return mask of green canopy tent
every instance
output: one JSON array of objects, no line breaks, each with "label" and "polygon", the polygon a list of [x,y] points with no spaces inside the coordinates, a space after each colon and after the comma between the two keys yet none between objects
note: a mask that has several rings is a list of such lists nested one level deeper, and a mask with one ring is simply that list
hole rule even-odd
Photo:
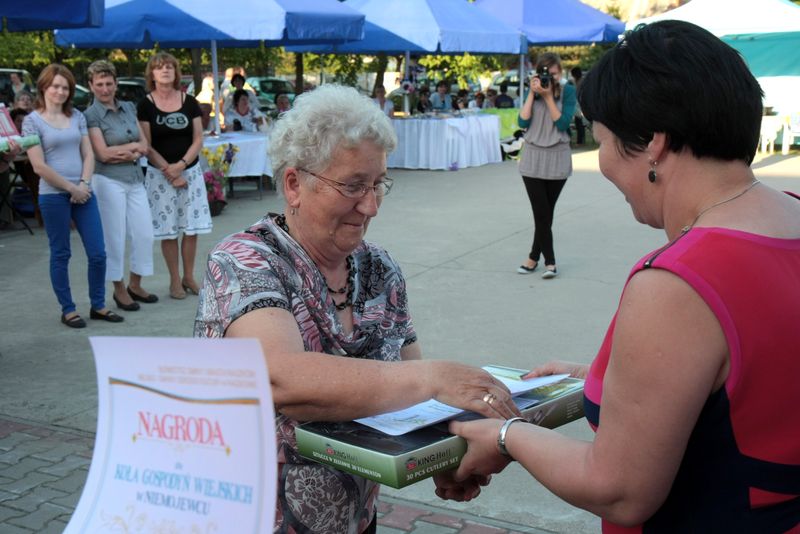
[{"label": "green canopy tent", "polygon": [[782,33],[745,34],[722,37],[724,41],[739,51],[747,61],[751,71],[756,77],[771,76],[800,76],[800,32],[784,32]]}]

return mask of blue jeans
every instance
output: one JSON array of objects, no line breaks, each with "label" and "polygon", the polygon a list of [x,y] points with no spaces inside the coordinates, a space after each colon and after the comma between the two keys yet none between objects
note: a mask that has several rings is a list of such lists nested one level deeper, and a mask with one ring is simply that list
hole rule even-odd
[{"label": "blue jeans", "polygon": [[64,315],[77,310],[71,296],[68,266],[71,255],[70,238],[70,222],[74,221],[82,241],[88,260],[88,277],[89,295],[92,309],[99,310],[105,308],[105,285],[106,255],[104,245],[102,225],[96,199],[93,194],[85,204],[71,204],[69,193],[43,194],[39,196],[39,204],[50,246],[50,275],[52,285]]}]

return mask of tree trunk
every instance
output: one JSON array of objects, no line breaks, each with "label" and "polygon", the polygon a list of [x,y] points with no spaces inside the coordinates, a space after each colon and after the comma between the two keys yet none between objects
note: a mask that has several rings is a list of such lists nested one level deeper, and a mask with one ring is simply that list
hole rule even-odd
[{"label": "tree trunk", "polygon": [[388,59],[386,54],[382,53],[377,56],[376,61],[376,77],[374,86],[372,92],[372,96],[375,96],[375,91],[378,86],[384,86],[384,78],[388,63]]},{"label": "tree trunk", "polygon": [[269,62],[268,55],[263,42],[261,42],[259,46],[257,57],[260,59],[257,62],[257,76],[270,76],[269,72],[270,68]]},{"label": "tree trunk", "polygon": [[194,87],[195,97],[202,90],[202,80],[201,61],[202,63],[201,49],[197,48],[190,49],[191,61],[192,75],[194,83]]},{"label": "tree trunk", "polygon": [[397,66],[396,68],[398,73],[401,80],[404,79],[404,68],[405,70],[404,62],[405,56],[406,55],[402,54],[395,57]]},{"label": "tree trunk", "polygon": [[302,93],[304,89],[304,82],[303,53],[295,53],[295,66],[296,70],[295,83],[295,94],[298,95]]}]

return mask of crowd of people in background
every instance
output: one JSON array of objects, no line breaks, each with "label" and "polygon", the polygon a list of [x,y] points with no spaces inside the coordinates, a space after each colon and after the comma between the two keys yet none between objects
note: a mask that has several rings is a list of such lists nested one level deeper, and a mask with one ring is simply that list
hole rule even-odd
[{"label": "crowd of people in background", "polygon": [[[11,116],[20,132],[39,135],[43,144],[28,152],[28,158],[16,158],[22,150],[14,144],[0,156],[0,187],[7,188],[12,164],[31,190],[37,216],[48,234],[51,252],[51,282],[62,312],[61,321],[71,328],[87,326],[74,307],[68,279],[69,231],[73,224],[80,234],[90,262],[90,318],[119,322],[124,318],[105,306],[105,282],[111,282],[113,300],[119,310],[136,311],[159,300],[142,285],[143,278],[154,274],[153,243],[158,240],[169,275],[169,297],[179,299],[201,292],[194,273],[198,234],[211,232],[212,225],[199,157],[203,136],[216,128],[211,118],[216,113],[222,131],[258,132],[293,107],[287,93],[274,95],[274,109],[266,114],[242,67],[228,68],[217,92],[211,75],[203,77],[201,90],[195,98],[182,88],[179,62],[168,53],[158,53],[148,62],[145,75],[147,96],[136,104],[116,99],[117,71],[109,61],[96,61],[88,68],[88,83],[94,100],[83,114],[72,107],[76,79],[66,67],[54,64],[42,71],[35,88],[25,83],[23,72],[12,72],[3,99],[8,102]],[[451,82],[441,79],[432,94],[426,85],[415,93],[414,112],[423,113],[515,107],[506,83],[470,94],[465,88],[451,94]],[[541,237],[549,232],[556,195],[529,191],[537,230],[531,256],[519,269],[530,273],[536,266],[535,251],[542,250],[548,268],[545,274],[556,275],[551,239]],[[389,118],[398,110],[383,85],[376,85],[373,103]],[[524,183],[545,179],[545,186],[562,185],[566,177],[548,178],[524,170]],[[0,230],[13,224],[12,212],[5,203],[0,209]],[[585,127],[578,109],[573,119],[579,142],[583,144]],[[581,80],[580,68],[572,70],[575,85]],[[520,114],[523,121],[530,98],[530,94]],[[130,269],[126,283],[123,269],[127,262]],[[528,128],[533,138],[539,125]],[[574,87],[566,92],[574,102]]]},{"label": "crowd of people in background", "polygon": [[[439,113],[446,113],[463,110],[510,109],[522,107],[530,87],[530,77],[524,81],[524,91],[521,99],[517,86],[511,87],[507,80],[496,85],[474,91],[464,88],[455,89],[456,84],[448,80],[440,80],[433,87],[425,84],[408,91],[412,114]],[[401,111],[402,106],[397,105],[397,91],[388,94],[384,84],[375,84],[372,97],[375,103],[390,117]],[[578,107],[574,119],[574,127],[577,133],[577,145],[582,146],[585,142],[586,127]],[[574,67],[569,72],[568,79],[563,72],[559,82],[577,87],[580,82],[583,72],[580,67]]]},{"label": "crowd of people in background", "polygon": [[[88,326],[73,300],[69,277],[72,227],[78,231],[87,259],[91,319],[118,323],[125,318],[106,307],[106,281],[113,285],[112,297],[118,309],[131,312],[141,309],[141,304],[158,303],[158,296],[143,287],[142,278],[154,274],[153,243],[159,241],[170,277],[169,296],[177,300],[200,291],[194,272],[198,234],[211,232],[212,226],[205,185],[198,157],[203,141],[202,112],[196,99],[181,90],[179,61],[170,54],[159,52],[148,62],[145,75],[148,93],[138,104],[117,99],[117,73],[112,63],[102,60],[90,64],[87,75],[94,102],[82,113],[72,107],[76,84],[72,72],[61,64],[51,64],[40,72],[34,93],[12,72],[13,104],[10,115],[22,136],[38,136],[40,143],[27,148],[25,159],[14,161],[24,151],[13,139],[0,157],[0,188],[8,189],[9,168],[13,163],[34,194],[50,247],[50,280],[61,311],[61,322],[72,329]],[[258,120],[246,112],[249,100],[234,78],[230,114],[241,119],[245,127]],[[0,210],[2,228],[12,223],[12,213]],[[124,274],[126,259],[130,269],[127,285]]]}]

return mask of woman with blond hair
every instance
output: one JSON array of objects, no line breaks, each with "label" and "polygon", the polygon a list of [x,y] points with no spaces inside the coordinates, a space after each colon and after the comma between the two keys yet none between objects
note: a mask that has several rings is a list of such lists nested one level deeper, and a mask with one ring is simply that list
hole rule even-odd
[{"label": "woman with blond hair", "polygon": [[75,90],[75,80],[69,69],[59,64],[51,64],[42,71],[37,81],[37,94],[33,112],[26,116],[23,123],[23,135],[39,135],[41,145],[29,147],[27,153],[34,170],[41,177],[39,185],[39,204],[50,246],[50,275],[53,288],[62,309],[61,322],[70,328],[83,328],[87,325],[80,316],[72,299],[69,280],[70,230],[73,221],[79,233],[88,258],[88,281],[91,304],[90,318],[120,323],[124,319],[106,308],[104,280],[106,269],[106,260],[101,221],[96,200],[92,193],[91,185],[94,169],[94,156],[88,135],[86,121],[81,113],[72,109],[71,101]]},{"label": "woman with blond hair", "polygon": [[[100,60],[92,63],[88,70],[89,84],[95,100],[85,113],[90,137],[96,160],[95,189],[102,221],[107,259],[106,279],[112,281],[114,288],[113,298],[118,308],[133,312],[140,308],[139,302],[154,303],[159,298],[140,287],[142,276],[153,275],[153,231],[147,193],[144,187],[144,176],[138,161],[148,150],[144,136],[138,125],[135,104],[116,99],[116,70],[111,62]],[[126,287],[124,280],[126,238],[130,238],[130,284]]]},{"label": "woman with blond hair", "polygon": [[[150,93],[138,104],[138,119],[148,145],[148,168],[145,182],[153,221],[155,239],[161,241],[162,252],[170,275],[170,298],[185,299],[187,291],[198,295],[199,287],[193,276],[198,234],[211,233],[212,225],[204,181],[198,155],[202,147],[203,133],[200,108],[194,97],[180,91],[180,68],[175,56],[160,51],[152,57],[146,66],[146,82]],[[183,275],[180,270],[180,261],[183,261]]]}]

